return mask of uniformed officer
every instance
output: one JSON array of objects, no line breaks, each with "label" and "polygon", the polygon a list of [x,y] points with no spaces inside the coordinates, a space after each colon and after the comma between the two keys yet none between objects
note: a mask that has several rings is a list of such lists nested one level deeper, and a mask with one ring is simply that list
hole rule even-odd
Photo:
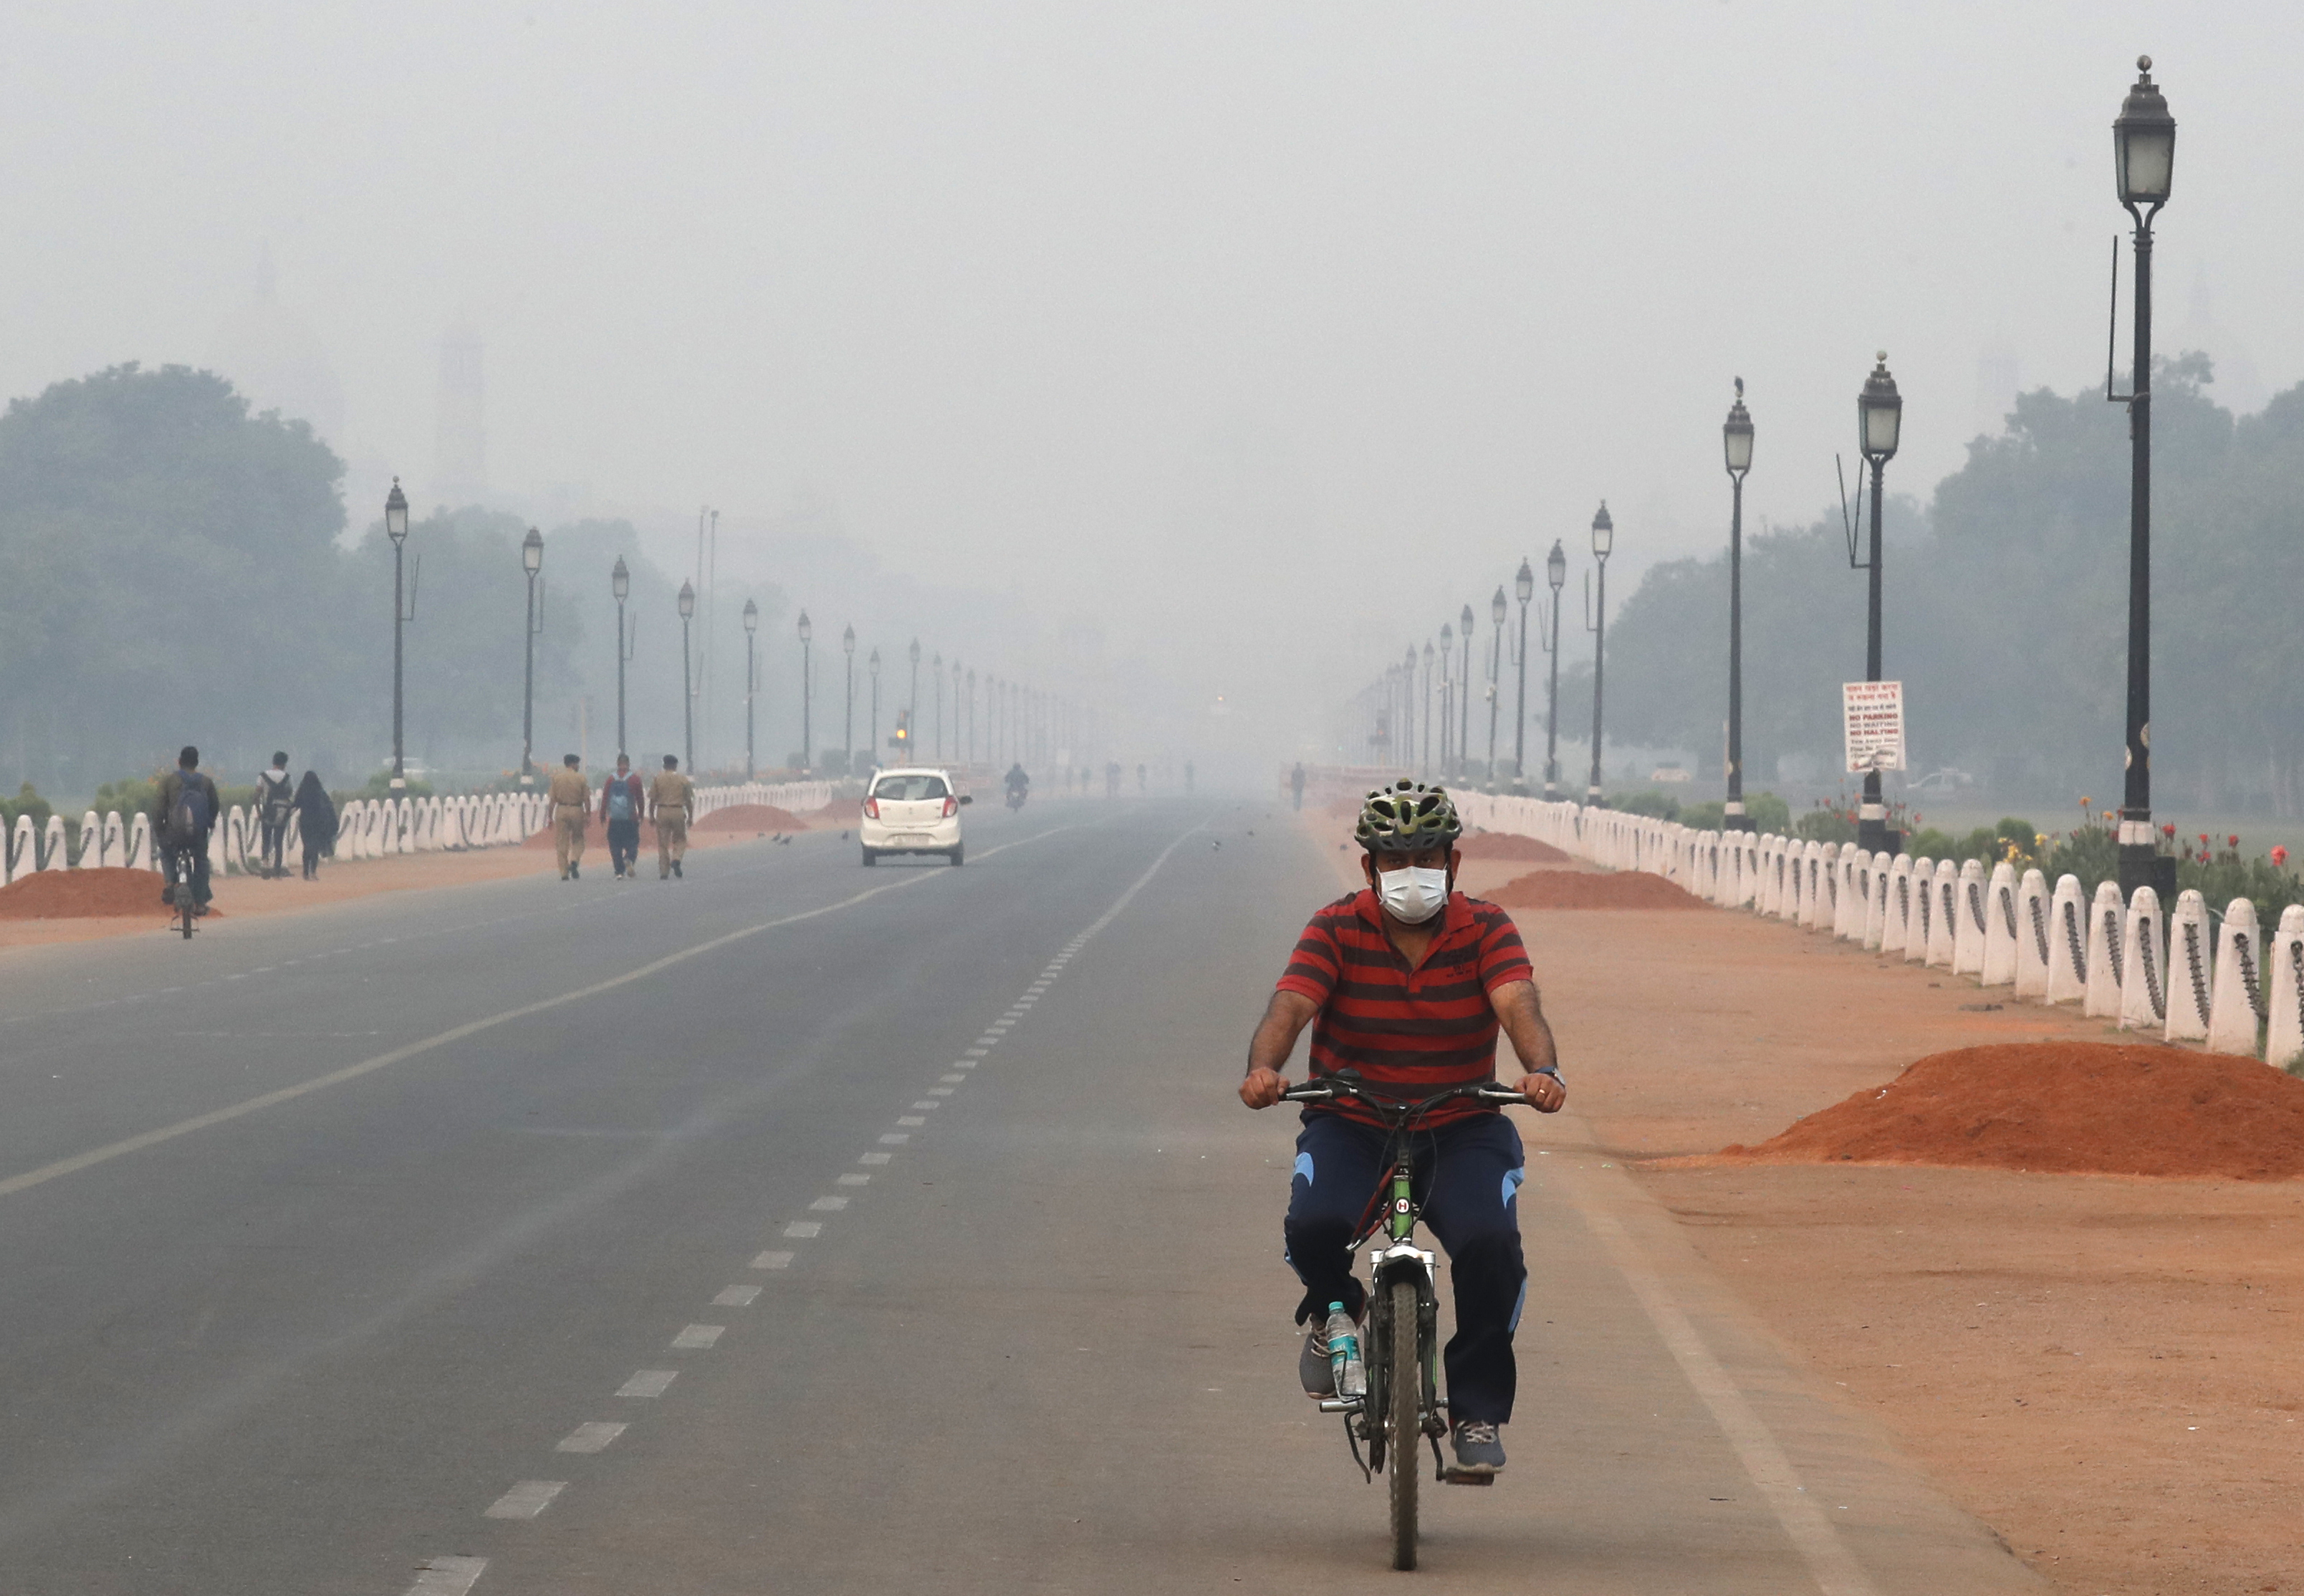
[{"label": "uniformed officer", "polygon": [[584,849],[590,794],[589,785],[580,772],[578,754],[565,755],[563,767],[551,774],[548,791],[552,805],[556,854],[563,880],[580,878],[581,856]]},{"label": "uniformed officer", "polygon": [[658,847],[660,879],[684,874],[682,865],[687,844],[687,829],[691,812],[693,787],[690,779],[678,769],[678,758],[667,754],[663,757],[663,769],[651,781],[649,794],[650,816],[654,819]]}]

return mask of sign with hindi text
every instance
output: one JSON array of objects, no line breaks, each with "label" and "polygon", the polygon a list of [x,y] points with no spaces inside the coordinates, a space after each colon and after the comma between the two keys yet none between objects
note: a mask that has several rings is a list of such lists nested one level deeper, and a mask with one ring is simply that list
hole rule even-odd
[{"label": "sign with hindi text", "polygon": [[1904,713],[1901,681],[1865,681],[1843,683],[1845,768],[1851,773],[1906,769]]}]

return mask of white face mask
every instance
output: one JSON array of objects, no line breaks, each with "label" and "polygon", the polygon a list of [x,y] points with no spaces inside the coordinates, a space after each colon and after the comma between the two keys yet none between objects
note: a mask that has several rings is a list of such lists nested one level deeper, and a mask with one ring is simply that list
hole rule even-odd
[{"label": "white face mask", "polygon": [[1420,925],[1433,917],[1444,906],[1448,891],[1447,869],[1408,866],[1390,871],[1379,871],[1377,876],[1379,897],[1385,910],[1403,924]]}]

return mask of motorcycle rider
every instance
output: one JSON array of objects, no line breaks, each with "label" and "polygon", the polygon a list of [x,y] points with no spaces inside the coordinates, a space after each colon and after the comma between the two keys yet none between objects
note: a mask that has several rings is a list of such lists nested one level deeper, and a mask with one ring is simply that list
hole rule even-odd
[{"label": "motorcycle rider", "polygon": [[1004,778],[1008,805],[1012,809],[1021,808],[1029,794],[1030,781],[1020,761],[1013,764]]}]

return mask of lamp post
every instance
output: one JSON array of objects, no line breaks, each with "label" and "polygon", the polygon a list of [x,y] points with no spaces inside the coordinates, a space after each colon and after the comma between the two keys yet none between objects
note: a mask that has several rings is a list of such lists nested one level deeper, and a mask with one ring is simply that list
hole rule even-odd
[{"label": "lamp post", "polygon": [[538,582],[545,546],[539,531],[531,526],[521,545],[522,562],[527,578],[527,622],[524,634],[525,664],[523,722],[523,755],[520,778],[523,787],[533,786],[535,771],[532,759],[533,722],[534,638],[540,629]]},{"label": "lamp post", "polygon": [[972,668],[967,671],[967,705],[965,739],[965,747],[968,763],[973,764],[976,758],[977,740],[977,726],[976,714],[978,672]]},{"label": "lamp post", "polygon": [[629,753],[626,737],[626,666],[631,656],[626,627],[626,604],[630,590],[630,572],[623,560],[620,555],[612,571],[612,590],[617,609],[617,751],[620,756]]},{"label": "lamp post", "polygon": [[2133,221],[2135,268],[2133,363],[2129,406],[2131,443],[2130,586],[2123,802],[2119,830],[2119,880],[2124,898],[2144,884],[2154,885],[2164,907],[2175,891],[2173,858],[2160,858],[2151,823],[2149,748],[2150,731],[2149,673],[2151,269],[2154,219],[2171,196],[2175,124],[2159,89],[2151,80],[2149,56],[2139,57],[2139,80],[2130,91],[2113,127],[2119,199]]},{"label": "lamp post", "polygon": [[1416,646],[1411,643],[1406,648],[1402,682],[1402,714],[1404,733],[1402,769],[1407,771],[1415,768],[1418,754],[1418,734],[1421,728],[1416,712],[1418,663]]},{"label": "lamp post", "polygon": [[750,782],[755,777],[754,709],[757,684],[755,638],[758,622],[758,610],[755,601],[748,598],[741,613],[742,626],[746,634],[747,661],[745,701],[746,714],[746,781]]},{"label": "lamp post", "polygon": [[1598,566],[1597,602],[1590,625],[1595,637],[1594,684],[1594,714],[1591,770],[1587,797],[1587,806],[1598,806],[1602,797],[1603,711],[1604,705],[1605,575],[1605,561],[1613,548],[1613,523],[1603,501],[1591,526],[1592,548]]},{"label": "lamp post", "polygon": [[911,753],[911,743],[917,734],[917,694],[919,670],[922,651],[919,641],[916,637],[909,645],[910,679],[911,682],[905,722],[907,735],[907,755],[909,759]]},{"label": "lamp post", "polygon": [[[1556,539],[1546,561],[1546,579],[1553,596],[1552,612],[1546,650],[1550,657],[1549,685],[1547,705],[1547,737],[1544,796],[1547,801],[1556,801],[1559,770],[1556,750],[1557,734],[1558,672],[1561,636],[1561,595],[1564,585],[1566,560],[1561,541]],[[1525,633],[1525,600],[1521,639],[1524,680]],[[1524,561],[1523,574],[1528,570]]]},{"label": "lamp post", "polygon": [[[1859,396],[1861,456],[1870,465],[1872,497],[1868,576],[1867,681],[1882,680],[1882,616],[1883,487],[1885,465],[1897,451],[1900,436],[1902,400],[1885,364],[1884,350]],[[1876,766],[1866,773],[1859,818],[1858,848],[1868,852],[1896,852],[1886,825],[1880,774]]]},{"label": "lamp post", "polygon": [[1456,744],[1456,777],[1461,781],[1469,775],[1469,714],[1470,675],[1472,662],[1474,616],[1469,602],[1462,608],[1459,620],[1459,628],[1462,648],[1458,699],[1459,709]]},{"label": "lamp post", "polygon": [[1431,773],[1432,752],[1432,719],[1435,648],[1428,638],[1422,650],[1422,692],[1419,724],[1421,742],[1420,773],[1428,779]]},{"label": "lamp post", "polygon": [[1751,464],[1755,432],[1743,401],[1743,379],[1735,378],[1736,397],[1723,428],[1724,463],[1732,480],[1732,520],[1728,687],[1729,694],[1724,829],[1742,832],[1755,829],[1747,817],[1742,799],[1741,587],[1741,517],[1742,485]]},{"label": "lamp post", "polygon": [[[1534,576],[1525,557],[1514,578],[1514,591],[1520,605],[1520,617],[1514,771],[1512,791],[1525,795],[1526,671],[1528,605],[1534,591]],[[1551,798],[1549,767],[1547,764],[1547,798]]]},{"label": "lamp post", "polygon": [[803,646],[803,736],[800,752],[801,767],[804,772],[811,765],[812,719],[812,625],[806,612],[802,611],[797,620],[797,636]]},{"label": "lamp post", "polygon": [[1490,609],[1492,622],[1492,656],[1488,679],[1487,696],[1491,712],[1488,744],[1487,772],[1487,790],[1492,792],[1499,790],[1496,770],[1496,747],[1500,699],[1500,673],[1503,629],[1508,609],[1504,589],[1500,585],[1493,596]]},{"label": "lamp post", "polygon": [[868,675],[869,679],[870,702],[869,733],[873,765],[877,769],[879,741],[877,735],[877,716],[879,703],[879,681],[881,668],[880,655],[876,646],[868,658]]},{"label": "lamp post", "polygon": [[1453,630],[1452,622],[1444,622],[1439,633],[1438,650],[1441,671],[1440,775],[1444,781],[1452,778],[1450,739],[1453,736],[1454,676],[1453,659]]},{"label": "lamp post", "polygon": [[962,666],[961,660],[955,655],[951,667],[953,686],[952,698],[954,714],[954,738],[953,756],[965,764],[965,754],[962,744],[963,722],[961,702]]},{"label": "lamp post", "polygon": [[844,628],[842,640],[844,657],[845,691],[845,705],[843,731],[844,756],[852,767],[853,758],[853,743],[852,731],[854,686],[853,682],[855,638],[852,624]]},{"label": "lamp post", "polygon": [[695,610],[695,590],[690,583],[684,581],[678,595],[678,608],[682,622],[684,733],[684,765],[692,774],[694,769],[693,734],[694,700],[690,645],[690,624]]},{"label": "lamp post", "polygon": [[940,762],[945,757],[942,745],[944,694],[942,690],[943,662],[940,651],[931,657],[931,678],[935,713],[934,758]]},{"label": "lamp post", "polygon": [[402,555],[409,529],[407,501],[395,477],[385,503],[385,530],[394,550],[394,607],[393,709],[393,772],[389,785],[396,792],[405,790],[403,726],[403,615]]}]

